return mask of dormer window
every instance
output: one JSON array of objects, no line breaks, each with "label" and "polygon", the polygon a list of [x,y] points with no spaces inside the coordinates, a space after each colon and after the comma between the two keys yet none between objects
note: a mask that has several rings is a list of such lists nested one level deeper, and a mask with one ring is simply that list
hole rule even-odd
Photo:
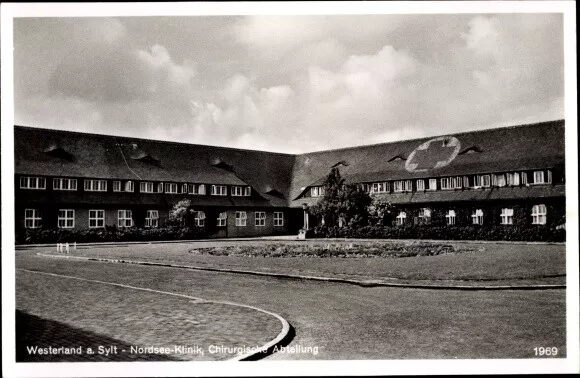
[{"label": "dormer window", "polygon": [[107,181],[105,180],[85,179],[84,182],[84,189],[85,191],[89,191],[106,192],[107,190]]},{"label": "dormer window", "polygon": [[141,182],[140,185],[140,192],[143,193],[153,193],[154,191],[154,186],[152,182]]},{"label": "dormer window", "polygon": [[227,186],[223,185],[212,185],[211,188],[211,195],[216,196],[226,196],[227,194]]},{"label": "dormer window", "polygon": [[42,190],[46,189],[46,181],[44,177],[21,177],[20,180],[20,188],[23,189],[37,189]]},{"label": "dormer window", "polygon": [[177,194],[178,192],[178,187],[177,183],[165,183],[165,193],[172,194]]},{"label": "dormer window", "polygon": [[325,188],[321,186],[313,186],[315,187],[311,187],[311,192],[310,190],[311,197],[319,197],[324,196],[325,192]]},{"label": "dormer window", "polygon": [[246,187],[238,186],[233,186],[232,189],[232,196],[250,196],[251,194],[251,187],[247,186]]},{"label": "dormer window", "polygon": [[75,179],[61,178],[54,178],[53,181],[53,189],[55,190],[70,191],[76,191],[77,189],[77,180]]}]

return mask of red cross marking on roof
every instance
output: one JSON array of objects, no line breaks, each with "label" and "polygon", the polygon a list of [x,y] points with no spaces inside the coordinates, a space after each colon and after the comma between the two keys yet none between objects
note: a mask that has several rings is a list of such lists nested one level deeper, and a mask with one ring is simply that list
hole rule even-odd
[{"label": "red cross marking on roof", "polygon": [[459,141],[453,137],[446,138],[437,138],[424,143],[413,151],[406,165],[407,170],[412,171],[424,171],[441,167],[450,163],[457,155],[460,145]]}]

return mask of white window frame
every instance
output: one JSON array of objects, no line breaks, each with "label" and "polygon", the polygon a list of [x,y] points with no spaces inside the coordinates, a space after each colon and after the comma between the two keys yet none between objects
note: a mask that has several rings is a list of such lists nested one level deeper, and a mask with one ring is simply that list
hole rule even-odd
[{"label": "white window frame", "polygon": [[440,179],[440,186],[441,190],[448,190],[452,189],[451,180],[451,178],[449,177],[445,177]]},{"label": "white window frame", "polygon": [[205,222],[206,216],[204,211],[195,211],[194,214],[194,223],[196,227],[203,227],[205,226]]},{"label": "white window frame", "polygon": [[425,180],[421,179],[417,179],[419,180],[416,180],[416,185],[417,191],[425,191]]},{"label": "white window frame", "polygon": [[183,183],[181,187],[182,188],[181,191],[182,194],[188,194],[189,192],[189,185],[193,185],[191,184]]},{"label": "white window frame", "polygon": [[20,177],[20,187],[21,189],[44,190],[46,189],[46,178],[44,177],[32,176],[23,176],[25,177]]},{"label": "white window frame", "polygon": [[503,225],[513,225],[514,209],[512,208],[502,208],[500,216],[501,220],[500,223]]},{"label": "white window frame", "polygon": [[451,185],[453,189],[461,189],[462,187],[462,178],[461,176],[451,177]]},{"label": "white window frame", "polygon": [[114,181],[113,182],[113,192],[121,192],[121,181],[116,180]]},{"label": "white window frame", "polygon": [[412,181],[410,180],[397,180],[399,181],[394,181],[394,192],[405,192],[412,191]]},{"label": "white window frame", "polygon": [[429,179],[429,186],[428,190],[433,191],[437,190],[437,179]]},{"label": "white window frame", "polygon": [[159,223],[158,222],[159,218],[159,214],[158,210],[147,210],[146,215],[144,227],[149,228],[158,228]]},{"label": "white window frame", "polygon": [[376,182],[372,184],[372,187],[371,192],[374,193],[383,193],[388,192],[388,182]]},{"label": "white window frame", "polygon": [[545,204],[540,204],[538,205],[534,205],[532,208],[532,224],[537,225],[545,225],[547,222],[547,208]]},{"label": "white window frame", "polygon": [[264,212],[257,212],[259,211],[255,212],[255,226],[260,227],[264,227],[266,224],[266,213]]},{"label": "white window frame", "polygon": [[220,212],[216,221],[217,225],[217,227],[223,227],[227,226],[227,212]]},{"label": "white window frame", "polygon": [[152,182],[141,182],[140,185],[140,193],[154,193],[154,183]]},{"label": "white window frame", "polygon": [[58,215],[57,224],[58,228],[67,229],[74,228],[75,222],[75,210],[73,209],[59,209],[58,211]]},{"label": "white window frame", "polygon": [[242,227],[247,225],[247,213],[244,211],[236,211],[235,214],[235,225],[239,227]]},{"label": "white window frame", "polygon": [[520,179],[522,185],[528,185],[528,179],[527,172],[520,172],[521,177],[521,181]]},{"label": "white window frame", "polygon": [[[89,211],[89,218],[88,216],[89,222],[89,228],[104,228],[105,226],[105,210],[101,210],[91,209]],[[95,225],[91,226],[91,221],[95,221]],[[98,224],[102,222],[102,226]]]},{"label": "white window frame", "polygon": [[445,216],[447,225],[451,226],[456,224],[456,214],[455,210],[451,209],[450,209]]},{"label": "white window frame", "polygon": [[165,183],[164,186],[164,192],[167,194],[178,194],[178,184],[176,183]]},{"label": "white window frame", "polygon": [[546,183],[545,179],[545,175],[544,171],[540,170],[541,171],[534,171],[533,174],[534,181],[532,182],[535,184],[544,184]]},{"label": "white window frame", "polygon": [[421,208],[419,211],[418,217],[425,220],[430,219],[431,219],[431,209],[429,208]]},{"label": "white window frame", "polygon": [[211,195],[214,196],[227,196],[227,186],[223,185],[211,185]]},{"label": "white window frame", "polygon": [[273,222],[275,227],[280,227],[284,225],[284,213],[282,212],[274,212],[273,219],[274,220]]},{"label": "white window frame", "polygon": [[121,209],[119,210],[118,211],[118,227],[121,228],[128,228],[133,226],[132,210]]},{"label": "white window frame", "polygon": [[483,216],[484,214],[482,209],[476,209],[472,214],[472,224],[477,225],[483,225]]},{"label": "white window frame", "polygon": [[406,212],[402,211],[400,211],[398,215],[396,217],[396,224],[400,226],[403,225],[404,225],[406,218]]},{"label": "white window frame", "polygon": [[197,194],[200,195],[205,195],[206,193],[205,185],[203,184],[201,184],[197,186]]},{"label": "white window frame", "polygon": [[101,192],[106,192],[107,190],[107,180],[95,179],[85,179],[84,182],[84,191]]},{"label": "white window frame", "polygon": [[320,197],[324,196],[325,192],[325,188],[321,186],[313,186],[310,191],[311,197]]},{"label": "white window frame", "polygon": [[161,182],[157,184],[157,193],[164,193],[164,183]]},{"label": "white window frame", "polygon": [[520,173],[516,172],[510,172],[506,174],[506,186],[519,186],[520,184]]},{"label": "white window frame", "polygon": [[506,174],[502,174],[495,174],[493,175],[492,184],[497,187],[503,187],[507,186],[507,181]]},{"label": "white window frame", "polygon": [[251,188],[248,186],[232,186],[231,189],[231,195],[240,197],[241,196],[250,196]]},{"label": "white window frame", "polygon": [[[25,229],[26,228],[31,229],[35,229],[41,227],[42,217],[41,212],[37,209],[25,209],[24,220]],[[30,226],[29,224],[30,221]]]},{"label": "white window frame", "polygon": [[53,190],[66,191],[76,191],[77,189],[77,179],[63,178],[54,178],[53,181]]},{"label": "white window frame", "polygon": [[476,175],[475,178],[474,188],[487,188],[491,186],[491,178],[489,174],[485,174],[487,175]]},{"label": "white window frame", "polygon": [[125,183],[124,188],[125,192],[134,192],[134,182],[130,180]]}]

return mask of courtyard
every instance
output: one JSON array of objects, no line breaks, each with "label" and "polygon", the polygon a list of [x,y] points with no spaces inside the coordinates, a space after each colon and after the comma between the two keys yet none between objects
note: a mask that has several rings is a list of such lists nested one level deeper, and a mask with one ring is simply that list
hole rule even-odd
[{"label": "courtyard", "polygon": [[[228,241],[103,245],[80,245],[68,255],[57,253],[55,247],[27,247],[16,251],[16,309],[32,324],[44,331],[70,327],[87,346],[91,343],[125,346],[198,346],[206,353],[151,355],[146,353],[129,356],[126,360],[221,360],[234,358],[240,353],[235,347],[264,345],[278,337],[282,327],[275,314],[287,321],[291,328],[277,350],[259,357],[273,360],[534,358],[534,347],[558,347],[558,357],[566,357],[565,322],[565,244],[474,243],[442,242],[438,244],[331,240],[285,241],[258,240]],[[393,257],[391,251],[430,251],[431,255]],[[217,345],[228,346],[217,353],[208,353],[208,347]],[[89,360],[107,360],[108,355],[85,356]],[[121,358],[118,354],[109,357],[112,362]],[[375,248],[376,253],[360,253]],[[232,303],[251,307],[235,307]],[[47,337],[57,337],[57,331]],[[72,345],[76,340],[65,340]]]}]

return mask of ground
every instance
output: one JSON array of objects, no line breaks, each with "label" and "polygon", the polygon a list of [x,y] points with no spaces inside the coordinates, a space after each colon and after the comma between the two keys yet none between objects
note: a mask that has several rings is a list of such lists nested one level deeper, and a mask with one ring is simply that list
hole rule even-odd
[{"label": "ground", "polygon": [[[310,281],[163,267],[59,259],[37,256],[41,249],[17,250],[17,309],[46,320],[83,330],[127,344],[160,341],[191,344],[200,340],[196,331],[201,323],[207,329],[221,329],[223,309],[219,309],[204,323],[190,316],[189,302],[147,293],[136,294],[107,284],[112,283],[187,295],[207,300],[228,301],[254,306],[279,314],[293,326],[296,335],[287,347],[294,347],[293,353],[275,353],[267,359],[402,359],[465,358],[533,358],[535,347],[558,347],[560,357],[565,356],[565,289],[521,291],[517,290],[483,291],[433,290],[383,287],[363,287],[342,283]],[[277,271],[281,269],[320,274],[358,276],[370,277],[387,276],[410,280],[484,280],[488,282],[551,283],[564,277],[564,245],[510,245],[488,244],[475,245],[475,252],[441,256],[383,259],[334,259],[314,258],[293,260],[199,256],[187,252],[204,244],[177,243],[79,249],[76,254],[167,261],[209,266],[217,265]],[[247,324],[232,315],[233,326],[225,335],[244,338],[253,335],[254,339],[242,341],[256,343],[276,336],[276,323],[267,317],[254,317]],[[58,276],[29,272],[36,271],[83,278],[82,282]],[[185,318],[200,323],[184,325]],[[155,321],[156,317],[167,320],[162,325]],[[144,319],[154,320],[155,328]],[[255,326],[254,320],[265,327]]]}]

